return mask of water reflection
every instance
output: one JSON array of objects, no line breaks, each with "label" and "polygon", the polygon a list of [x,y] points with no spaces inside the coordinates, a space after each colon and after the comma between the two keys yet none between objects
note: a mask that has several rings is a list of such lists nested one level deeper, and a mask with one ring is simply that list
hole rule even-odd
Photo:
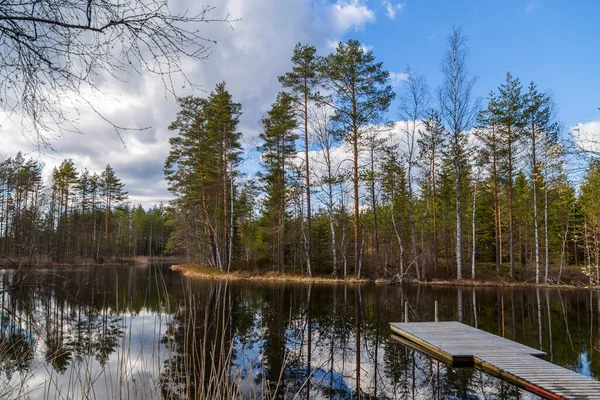
[{"label": "water reflection", "polygon": [[600,297],[598,291],[572,290],[465,288],[414,286],[337,285],[191,281],[161,266],[142,268],[84,268],[30,273],[3,271],[0,305],[0,397],[41,399],[61,397],[70,398],[92,393],[94,397],[187,399],[202,398],[271,398],[342,399],[359,398],[394,399],[399,398],[422,399],[472,398],[523,399],[537,398],[503,381],[472,369],[454,369],[400,344],[390,336],[389,322],[405,320],[403,302],[409,302],[409,320],[433,321],[434,301],[439,303],[439,320],[456,320],[545,351],[552,362],[598,379],[600,375],[598,332]]}]

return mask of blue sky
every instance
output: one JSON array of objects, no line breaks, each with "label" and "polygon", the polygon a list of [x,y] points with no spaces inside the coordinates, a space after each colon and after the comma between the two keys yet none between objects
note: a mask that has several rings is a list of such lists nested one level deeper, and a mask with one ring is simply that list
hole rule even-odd
[{"label": "blue sky", "polygon": [[387,17],[384,3],[372,0],[364,3],[375,12],[375,21],[364,24],[364,28],[347,32],[344,36],[355,38],[373,48],[375,56],[384,62],[385,67],[391,71],[402,71],[408,63],[414,72],[425,75],[431,88],[437,87],[440,82],[439,64],[446,47],[446,38],[453,25],[461,25],[467,37],[470,50],[469,71],[478,78],[475,89],[478,95],[483,97],[502,82],[507,71],[520,78],[525,87],[533,79],[543,91],[552,91],[559,108],[560,117],[567,128],[577,123],[600,118],[600,28],[597,21],[600,16],[600,1],[520,1],[516,0],[494,1],[405,1],[393,19]]}]

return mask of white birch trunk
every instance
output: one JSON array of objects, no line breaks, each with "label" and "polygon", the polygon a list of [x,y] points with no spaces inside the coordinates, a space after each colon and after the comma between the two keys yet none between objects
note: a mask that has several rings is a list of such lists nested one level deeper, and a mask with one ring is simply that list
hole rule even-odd
[{"label": "white birch trunk", "polygon": [[472,279],[474,280],[476,276],[475,265],[476,261],[476,219],[475,221],[476,215],[476,209],[477,187],[477,179],[474,185],[473,197],[472,216],[472,261],[471,259]]},{"label": "white birch trunk", "polygon": [[[404,262],[403,260],[404,250],[401,237],[398,231],[395,218],[394,211],[393,203],[393,199],[392,198],[391,207],[391,216],[393,228],[399,245],[400,255],[400,261],[399,259],[400,265],[400,277],[403,277],[404,273]],[[392,196],[393,198],[393,193]]]},{"label": "white birch trunk", "polygon": [[[549,236],[548,227],[549,223],[548,214],[548,206],[549,208],[548,199],[548,191],[547,178],[546,176],[544,187],[544,225],[545,247],[545,277],[544,282],[548,284],[549,262]],[[563,247],[563,255],[564,253],[564,245]]]},{"label": "white birch trunk", "polygon": [[540,266],[539,231],[538,215],[537,202],[537,181],[536,174],[534,174],[533,179],[533,202],[534,232],[535,254],[535,264],[536,284],[540,284]]}]

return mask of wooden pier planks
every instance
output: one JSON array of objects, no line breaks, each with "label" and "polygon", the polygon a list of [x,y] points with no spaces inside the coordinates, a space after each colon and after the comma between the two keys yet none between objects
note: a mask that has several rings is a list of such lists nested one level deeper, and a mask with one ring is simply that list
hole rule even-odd
[{"label": "wooden pier planks", "polygon": [[390,323],[392,331],[401,338],[402,342],[454,366],[471,365],[492,375],[499,377],[524,389],[548,399],[600,399],[600,382],[543,360],[544,352],[460,323],[452,321],[450,322],[432,322]]}]

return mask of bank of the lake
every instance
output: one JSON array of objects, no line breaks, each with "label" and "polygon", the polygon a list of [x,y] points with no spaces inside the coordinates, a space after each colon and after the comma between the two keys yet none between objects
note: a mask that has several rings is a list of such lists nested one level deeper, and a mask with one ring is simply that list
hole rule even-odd
[{"label": "bank of the lake", "polygon": [[[208,266],[203,266],[196,264],[173,264],[170,269],[181,273],[187,277],[201,279],[212,279],[287,282],[299,282],[303,283],[312,282],[337,284],[342,283],[366,283],[387,284],[400,283],[398,277],[386,279],[380,278],[361,277],[349,276],[345,278],[332,275],[315,275],[311,277],[302,274],[284,273],[273,271],[249,270],[233,270],[228,272]],[[573,288],[600,288],[598,284],[590,284],[589,279],[579,268],[571,267],[564,270],[561,283],[553,276],[548,283],[535,284],[535,277],[527,276],[520,280],[512,280],[505,274],[487,271],[481,278],[471,279],[453,279],[443,276],[430,276],[425,280],[418,280],[413,277],[404,277],[403,282],[417,284],[448,286],[481,287],[533,287],[562,288],[566,289]]]},{"label": "bank of the lake", "polygon": [[[241,280],[260,281],[287,282],[299,282],[306,283],[310,282],[333,283],[366,283],[374,281],[366,278],[357,278],[353,276],[344,278],[340,278],[335,276],[323,276],[321,275],[310,277],[298,274],[281,273],[273,271],[267,271],[235,270],[228,272],[220,270],[207,266],[203,266],[196,264],[175,264],[170,267],[173,271],[181,272],[184,276],[192,278],[211,279]],[[375,282],[384,282],[382,279]]]},{"label": "bank of the lake", "polygon": [[63,268],[86,267],[115,266],[127,266],[157,264],[169,264],[182,262],[181,257],[157,257],[139,256],[135,257],[96,259],[92,258],[78,257],[67,260],[54,260],[49,257],[37,257],[6,257],[0,258],[0,268],[27,268],[31,269],[46,268]]}]

